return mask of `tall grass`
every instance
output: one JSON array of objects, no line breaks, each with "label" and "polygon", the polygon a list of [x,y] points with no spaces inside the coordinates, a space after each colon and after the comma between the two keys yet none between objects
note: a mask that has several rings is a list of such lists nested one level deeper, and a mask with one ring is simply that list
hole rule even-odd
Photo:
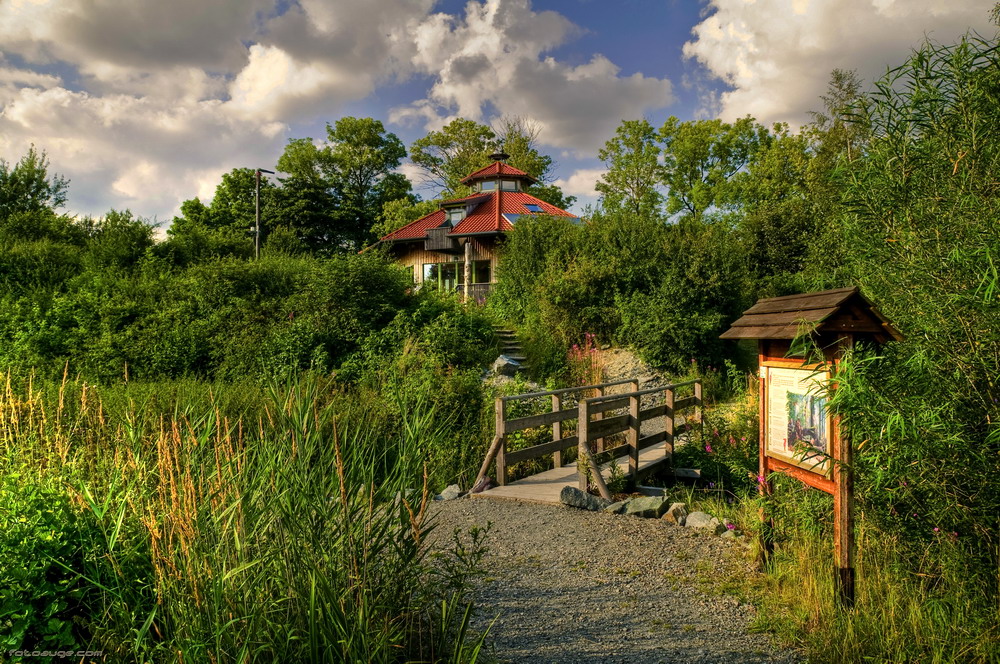
[{"label": "tall grass", "polygon": [[0,633],[12,633],[6,647],[37,649],[87,646],[119,661],[271,662],[276,661],[475,661],[479,644],[466,642],[469,616],[463,597],[443,590],[463,587],[453,579],[440,583],[426,556],[428,490],[423,452],[444,434],[426,403],[406,404],[402,426],[394,430],[319,378],[301,378],[267,390],[255,405],[243,404],[235,416],[224,411],[217,396],[172,399],[173,409],[117,398],[117,407],[109,410],[99,389],[71,381],[48,387],[8,379],[0,399],[0,525],[31,523],[15,537],[0,538],[0,580],[20,580],[0,588]]},{"label": "tall grass", "polygon": [[1000,662],[1000,625],[995,608],[985,600],[975,578],[964,573],[963,554],[949,534],[943,534],[914,560],[911,547],[862,519],[858,521],[856,533],[858,542],[856,603],[851,609],[837,605],[831,534],[799,529],[796,535],[775,548],[774,557],[764,577],[756,628],[775,632],[785,640],[804,648],[812,662]]}]

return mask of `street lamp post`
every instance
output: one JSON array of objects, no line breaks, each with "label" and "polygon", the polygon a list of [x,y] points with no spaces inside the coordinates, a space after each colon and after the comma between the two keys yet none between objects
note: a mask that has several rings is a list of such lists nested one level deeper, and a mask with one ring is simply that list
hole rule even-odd
[{"label": "street lamp post", "polygon": [[255,225],[254,229],[255,235],[255,259],[259,259],[260,249],[261,228],[260,209],[260,191],[261,173],[275,174],[273,171],[258,168],[255,172]]}]

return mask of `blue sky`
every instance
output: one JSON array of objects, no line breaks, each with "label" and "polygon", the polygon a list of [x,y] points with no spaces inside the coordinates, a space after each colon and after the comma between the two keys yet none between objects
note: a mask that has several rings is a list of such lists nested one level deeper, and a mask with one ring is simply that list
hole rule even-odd
[{"label": "blue sky", "polygon": [[603,169],[596,152],[622,120],[644,117],[659,125],[671,114],[683,119],[755,117],[765,123],[783,121],[797,127],[816,109],[832,68],[854,69],[868,82],[899,62],[926,36],[949,43],[971,28],[992,35],[988,13],[994,1],[950,0],[325,0],[5,0],[0,3],[0,157],[13,162],[32,144],[47,151],[54,170],[70,178],[68,212],[95,215],[122,208],[167,223],[187,197],[210,198],[222,173],[239,166],[272,168],[289,138],[325,136],[324,125],[344,115],[375,116],[407,144],[459,115],[488,123],[501,113],[526,117],[539,126],[542,148],[557,161],[556,182],[583,204],[595,201],[593,186]]}]

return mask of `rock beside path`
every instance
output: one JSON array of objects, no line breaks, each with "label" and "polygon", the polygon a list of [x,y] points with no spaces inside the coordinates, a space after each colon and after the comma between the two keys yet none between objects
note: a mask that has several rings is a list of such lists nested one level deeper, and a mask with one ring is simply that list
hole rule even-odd
[{"label": "rock beside path", "polygon": [[661,517],[670,505],[670,500],[662,497],[650,497],[644,496],[630,499],[626,504],[624,514],[647,518],[657,519]]},{"label": "rock beside path", "polygon": [[611,501],[597,496],[594,496],[575,487],[567,486],[561,490],[560,497],[560,501],[567,506],[574,507],[590,511],[596,511],[603,510],[611,504]]},{"label": "rock beside path", "polygon": [[727,664],[800,663],[801,655],[774,646],[767,635],[748,633],[747,627],[755,614],[754,608],[733,597],[706,594],[698,589],[728,575],[744,573],[743,547],[716,537],[706,537],[698,529],[674,527],[660,519],[633,519],[608,513],[484,498],[434,502],[430,512],[437,526],[430,537],[441,547],[449,546],[453,530],[492,524],[486,540],[488,551],[482,562],[487,575],[474,590],[477,612],[472,627],[482,631],[495,619],[488,641],[497,661],[572,664],[583,662],[651,664],[658,663]]}]

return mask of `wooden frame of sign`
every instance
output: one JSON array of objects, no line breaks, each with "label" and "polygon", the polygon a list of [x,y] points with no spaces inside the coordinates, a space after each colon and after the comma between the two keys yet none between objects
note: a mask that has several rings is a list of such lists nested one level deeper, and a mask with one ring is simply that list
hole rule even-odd
[{"label": "wooden frame of sign", "polygon": [[[859,339],[868,339],[876,343],[902,339],[901,335],[855,287],[759,300],[720,337],[724,339],[756,339],[758,343],[760,414],[759,480],[761,492],[768,494],[773,490],[771,475],[776,472],[785,473],[812,487],[833,495],[836,576],[841,600],[849,605],[854,600],[853,467],[851,442],[841,432],[839,417],[828,413],[824,397],[825,389],[843,354]],[[793,352],[793,341],[808,338],[822,351],[822,358],[798,356]],[[762,550],[768,556],[770,541],[765,541]],[[769,517],[762,512],[761,518],[769,523]]]}]

